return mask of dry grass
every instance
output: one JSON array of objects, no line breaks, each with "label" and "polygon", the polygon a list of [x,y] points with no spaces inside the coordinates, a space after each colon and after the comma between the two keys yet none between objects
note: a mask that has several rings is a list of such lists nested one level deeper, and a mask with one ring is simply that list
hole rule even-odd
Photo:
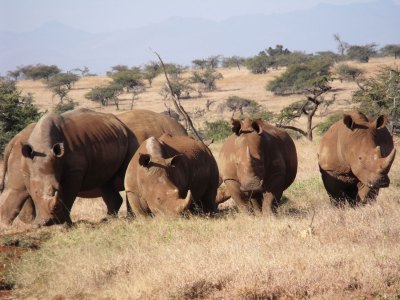
[{"label": "dry grass", "polygon": [[357,209],[338,210],[326,207],[317,210],[312,227],[309,227],[312,215],[294,216],[281,215],[268,219],[233,214],[219,219],[208,219],[196,218],[171,220],[159,218],[150,220],[129,222],[121,219],[97,226],[81,225],[71,230],[63,230],[43,245],[39,251],[26,254],[16,273],[17,297],[50,298],[60,294],[69,298],[156,299],[175,298],[184,299],[205,298],[209,299],[224,298],[268,299],[287,298],[373,298],[377,296],[392,298],[400,293],[400,237],[399,210],[400,198],[396,196],[389,200],[384,199],[375,205]]},{"label": "dry grass", "polygon": [[[48,299],[61,295],[69,299],[247,299],[398,299],[400,295],[400,158],[396,158],[390,173],[391,187],[382,190],[376,203],[355,209],[336,209],[331,206],[319,175],[316,156],[319,142],[319,136],[313,143],[303,140],[295,140],[299,162],[297,179],[284,194],[283,202],[275,217],[265,218],[237,214],[231,202],[224,203],[220,216],[212,219],[197,217],[182,219],[168,219],[160,218],[130,221],[126,220],[126,208],[122,208],[119,218],[105,222],[101,222],[107,211],[101,199],[77,199],[72,211],[72,217],[77,226],[68,229],[58,226],[37,230],[35,234],[50,234],[50,238],[38,250],[26,252],[11,274],[16,285],[15,298]],[[233,94],[259,101],[275,112],[291,101],[297,101],[296,97],[278,97],[268,94],[264,89],[266,82],[280,72],[257,76],[249,74],[246,70],[233,70],[222,70],[224,79],[218,83],[219,90],[199,99],[184,100],[183,104],[190,112],[197,106],[204,105],[206,99],[216,100],[211,113],[195,121],[200,125],[205,119],[229,118],[230,114],[219,115],[214,107]],[[162,112],[163,106],[158,92],[164,81],[159,76],[145,94],[141,95],[135,106]],[[81,97],[89,88],[106,82],[107,78],[90,78],[80,79],[73,92],[75,99],[83,106],[87,105]],[[25,92],[36,92],[43,108],[52,106],[51,95],[39,83],[20,82]],[[346,106],[355,84],[335,82],[338,102],[330,109],[334,111]],[[395,63],[393,59],[362,65],[374,73],[378,65]],[[19,222],[14,227],[1,231],[5,233],[22,232],[29,227]],[[217,159],[221,143],[210,145]],[[100,109],[113,112],[114,106]],[[125,103],[124,110],[131,104],[128,98]],[[323,119],[317,115],[316,121]]]}]

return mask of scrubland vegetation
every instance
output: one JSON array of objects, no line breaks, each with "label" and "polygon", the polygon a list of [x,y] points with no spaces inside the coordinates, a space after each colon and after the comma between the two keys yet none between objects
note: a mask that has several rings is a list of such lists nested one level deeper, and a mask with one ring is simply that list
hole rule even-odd
[{"label": "scrubland vegetation", "polygon": [[[329,69],[333,76],[329,81],[331,87],[321,99],[314,118],[317,130],[311,142],[291,130],[297,148],[299,165],[296,181],[285,191],[277,215],[269,217],[243,215],[237,212],[231,200],[220,205],[220,211],[216,217],[157,218],[141,220],[127,220],[124,205],[118,218],[102,221],[106,214],[106,208],[101,199],[78,199],[72,210],[74,227],[56,226],[34,230],[17,220],[12,227],[0,228],[0,290],[13,288],[12,298],[60,299],[248,299],[396,299],[400,297],[400,163],[398,154],[389,174],[391,185],[381,190],[376,202],[362,207],[337,209],[331,206],[320,177],[317,161],[317,152],[320,136],[343,112],[359,107],[359,102],[352,101],[353,94],[358,91],[359,98],[374,102],[373,85],[383,83],[372,79],[385,65],[398,70],[398,64],[394,58],[368,58],[368,64],[352,61],[346,62],[350,67],[335,72],[335,64]],[[232,116],[257,114],[275,125],[284,112],[296,114],[295,103],[306,100],[304,91],[279,94],[266,90],[266,86],[288,70],[285,65],[267,67],[268,71],[255,72],[240,67],[244,61],[237,57],[231,57],[232,68],[219,68],[213,73],[218,79],[209,91],[188,90],[180,95],[182,104],[190,114],[195,124],[207,138],[215,138],[215,143],[210,146],[217,159]],[[112,112],[134,108],[143,108],[161,112],[173,106],[162,92],[166,80],[160,75],[153,76],[154,65],[147,66],[146,88],[139,92],[133,82],[123,83],[106,99],[99,96],[93,101],[92,96],[115,83],[115,73],[127,72],[137,79],[137,69],[114,68],[111,76],[83,76],[66,90],[67,96],[57,98],[47,83],[30,79],[19,80],[16,85],[21,91],[15,98],[30,96],[41,112],[54,109],[65,110],[64,105],[92,108],[99,111]],[[186,84],[191,76],[190,71],[178,69],[175,84]],[[301,113],[289,120],[292,127],[305,128],[308,123]],[[257,59],[270,59],[278,52],[287,53],[284,49],[277,48]],[[363,96],[358,83],[360,74],[366,78]],[[276,56],[273,61],[287,62],[283,56]],[[356,68],[357,78],[353,77],[350,66]],[[398,93],[393,83],[389,92]],[[7,250],[16,247],[17,254]],[[59,98],[66,102],[60,107]],[[398,150],[398,137],[394,143]],[[199,82],[202,77],[197,73]]]}]

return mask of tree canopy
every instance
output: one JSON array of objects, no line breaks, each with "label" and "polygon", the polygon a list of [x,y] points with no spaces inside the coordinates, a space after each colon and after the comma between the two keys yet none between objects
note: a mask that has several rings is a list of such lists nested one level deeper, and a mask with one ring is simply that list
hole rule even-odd
[{"label": "tree canopy", "polygon": [[0,152],[3,153],[3,151],[8,142],[19,132],[29,124],[38,120],[41,116],[41,114],[36,106],[32,102],[32,96],[22,96],[15,86],[15,82],[1,80],[0,83]]}]

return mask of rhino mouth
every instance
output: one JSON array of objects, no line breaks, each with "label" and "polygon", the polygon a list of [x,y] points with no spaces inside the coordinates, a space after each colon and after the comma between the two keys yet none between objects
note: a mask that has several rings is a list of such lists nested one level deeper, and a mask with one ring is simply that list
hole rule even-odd
[{"label": "rhino mouth", "polygon": [[374,182],[369,182],[368,185],[369,188],[384,188],[388,187],[390,183],[390,179],[386,176]]},{"label": "rhino mouth", "polygon": [[240,186],[240,190],[243,192],[259,192],[263,190],[263,180],[259,180],[261,181],[255,181],[249,182]]}]

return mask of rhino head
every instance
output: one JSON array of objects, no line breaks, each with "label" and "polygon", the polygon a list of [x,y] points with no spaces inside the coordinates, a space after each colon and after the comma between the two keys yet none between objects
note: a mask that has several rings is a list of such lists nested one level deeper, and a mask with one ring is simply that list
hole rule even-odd
[{"label": "rhino head", "polygon": [[22,154],[24,158],[22,162],[22,168],[24,171],[24,178],[27,187],[35,204],[37,212],[37,216],[35,223],[39,225],[49,225],[55,223],[62,223],[66,221],[66,215],[64,211],[63,203],[60,201],[59,194],[61,187],[61,179],[63,163],[65,155],[64,140],[62,132],[57,125],[60,121],[60,117],[53,114],[47,114],[41,118],[32,132],[27,143],[23,144],[21,148]]},{"label": "rhino head", "polygon": [[155,137],[151,137],[144,142],[138,152],[137,180],[139,188],[141,192],[141,196],[147,203],[151,211],[156,214],[174,215],[182,213],[189,208],[192,202],[191,192],[185,188],[186,184],[185,176],[183,172],[184,162],[182,154],[168,155],[166,149],[168,146]]},{"label": "rhino head", "polygon": [[370,120],[360,113],[358,116],[350,115],[345,115],[343,119],[345,129],[348,133],[346,145],[346,149],[343,149],[344,155],[346,156],[352,172],[364,186],[373,189],[387,187],[390,182],[388,175],[387,175],[395,158],[396,150],[391,142],[391,135],[385,127],[387,122],[387,117],[383,115],[379,116],[376,120]]},{"label": "rhino head", "polygon": [[252,120],[247,118],[242,121],[238,120],[232,120],[232,130],[236,136],[234,143],[235,160],[237,176],[240,184],[240,189],[245,192],[251,191],[254,192],[261,191],[263,187],[265,171],[264,164],[265,157],[264,152],[265,143],[263,141],[265,138],[263,134],[263,122],[260,120]]}]

